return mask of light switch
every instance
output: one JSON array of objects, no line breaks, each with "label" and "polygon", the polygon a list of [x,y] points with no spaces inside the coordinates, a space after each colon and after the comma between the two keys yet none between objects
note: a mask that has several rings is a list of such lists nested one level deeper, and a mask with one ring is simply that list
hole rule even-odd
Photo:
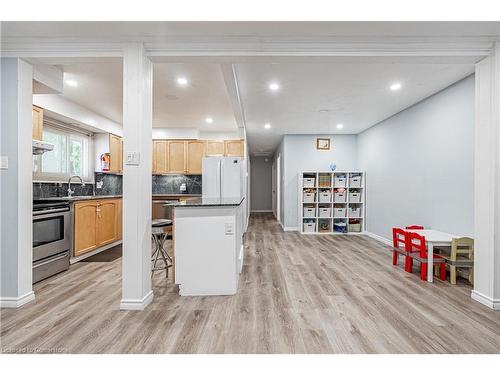
[{"label": "light switch", "polygon": [[232,235],[233,233],[233,224],[231,223],[225,223],[225,234],[228,235]]},{"label": "light switch", "polygon": [[5,170],[3,169],[8,169],[8,157],[6,156],[1,156],[0,159],[0,169]]},{"label": "light switch", "polygon": [[127,152],[126,155],[126,159],[125,164],[128,165],[139,165],[140,163],[140,153],[138,152]]}]

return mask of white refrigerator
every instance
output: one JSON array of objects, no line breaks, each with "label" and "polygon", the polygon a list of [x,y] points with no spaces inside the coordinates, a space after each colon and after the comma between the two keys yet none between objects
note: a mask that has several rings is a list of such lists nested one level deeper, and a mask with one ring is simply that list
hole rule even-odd
[{"label": "white refrigerator", "polygon": [[240,157],[204,157],[202,165],[202,194],[203,198],[241,198],[245,196],[244,191],[245,178],[244,177],[244,160]]}]

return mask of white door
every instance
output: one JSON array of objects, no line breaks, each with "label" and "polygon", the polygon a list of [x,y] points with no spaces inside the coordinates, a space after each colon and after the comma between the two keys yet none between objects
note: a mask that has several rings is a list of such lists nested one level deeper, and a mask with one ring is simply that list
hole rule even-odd
[{"label": "white door", "polygon": [[277,220],[281,223],[282,223],[281,218],[281,188],[281,170],[280,165],[281,155],[278,155],[276,163],[276,172],[277,170],[276,177],[276,204]]},{"label": "white door", "polygon": [[272,167],[272,210],[275,217],[277,217],[277,209],[276,204],[277,200],[276,193],[276,164],[277,163],[273,162]]}]

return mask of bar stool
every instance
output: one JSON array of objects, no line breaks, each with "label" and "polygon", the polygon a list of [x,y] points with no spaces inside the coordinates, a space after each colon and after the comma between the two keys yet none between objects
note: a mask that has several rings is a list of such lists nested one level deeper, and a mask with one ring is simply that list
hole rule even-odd
[{"label": "bar stool", "polygon": [[[168,268],[172,267],[172,258],[169,256],[164,247],[165,242],[168,238],[168,234],[165,232],[165,228],[172,227],[172,220],[168,219],[153,219],[152,222],[152,238],[154,246],[152,258],[153,265],[151,271],[151,278],[155,271],[162,270],[166,270],[166,276],[168,279]],[[156,267],[158,261],[161,256],[164,265],[162,266]]]}]

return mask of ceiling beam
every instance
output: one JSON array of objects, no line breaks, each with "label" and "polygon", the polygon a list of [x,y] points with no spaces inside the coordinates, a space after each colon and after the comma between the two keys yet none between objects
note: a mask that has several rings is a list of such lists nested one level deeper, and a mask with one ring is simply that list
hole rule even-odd
[{"label": "ceiling beam", "polygon": [[233,64],[220,64],[228,96],[234,115],[237,125],[239,129],[246,129],[244,110],[241,101],[238,85],[236,73],[235,69]]}]

